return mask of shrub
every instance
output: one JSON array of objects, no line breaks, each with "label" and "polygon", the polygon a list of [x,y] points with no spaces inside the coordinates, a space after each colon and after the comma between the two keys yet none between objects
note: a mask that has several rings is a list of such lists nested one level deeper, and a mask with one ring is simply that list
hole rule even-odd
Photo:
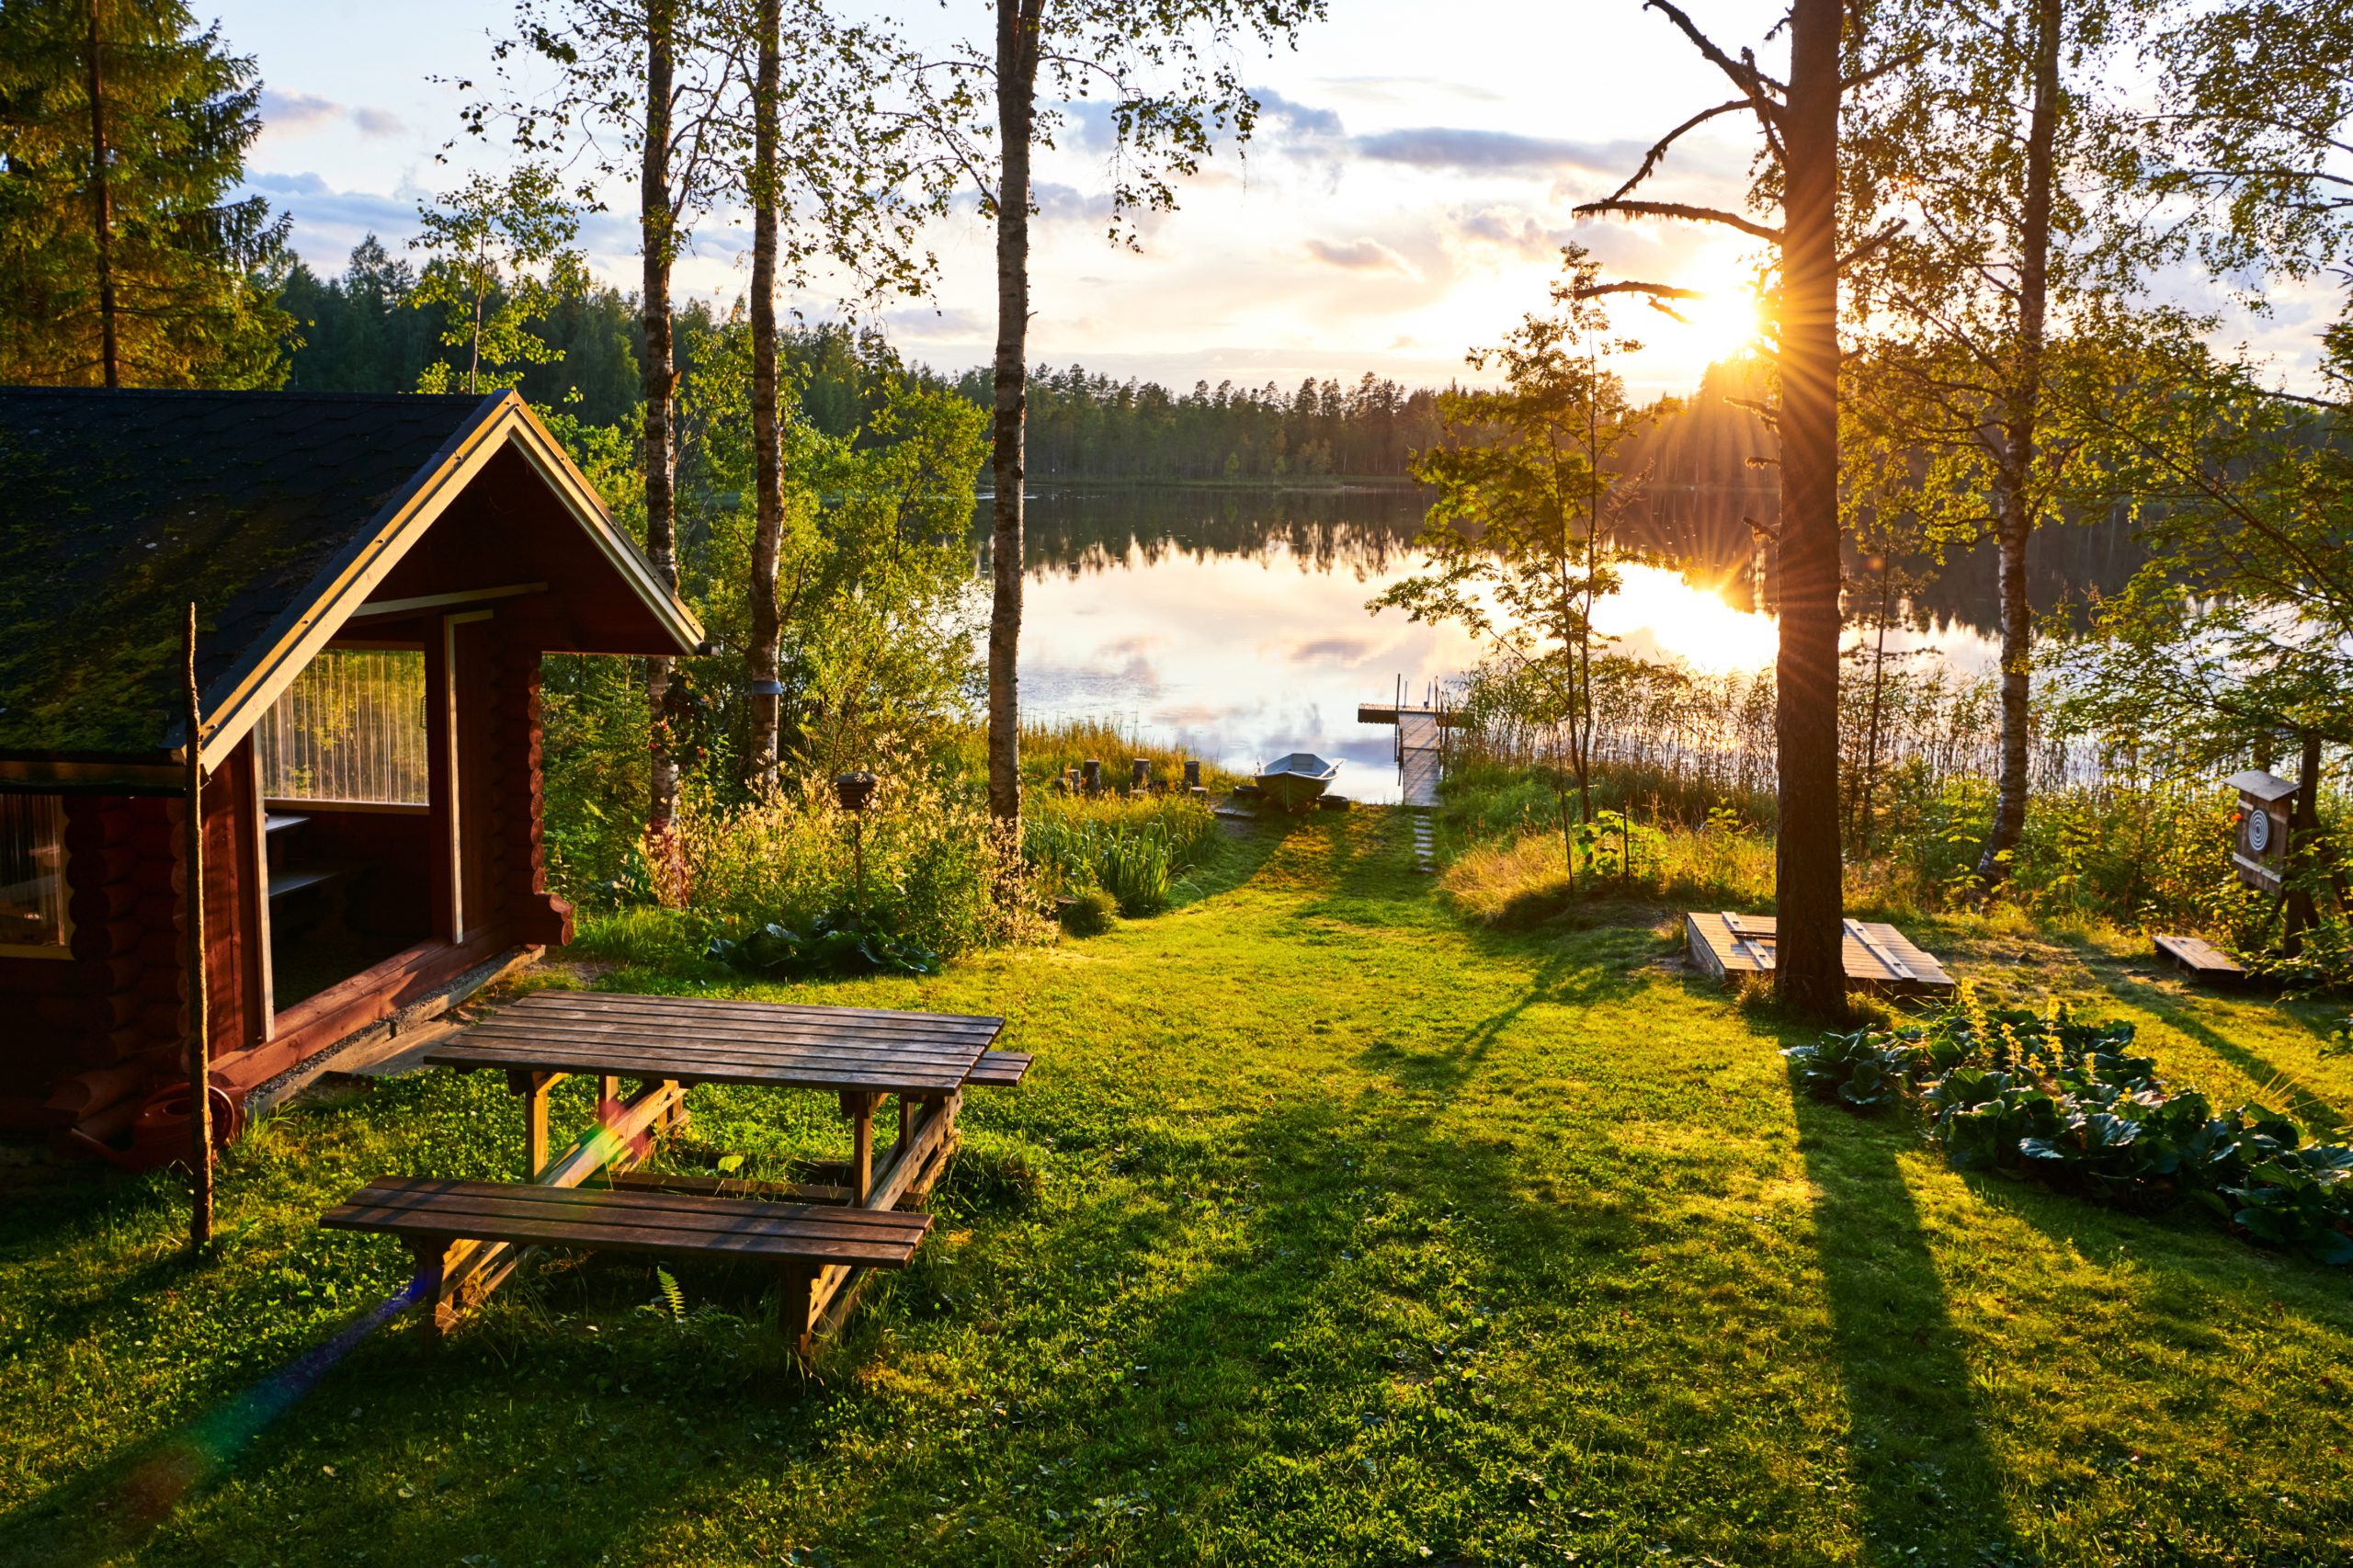
[{"label": "shrub", "polygon": [[1114,924],[1118,912],[1118,903],[1109,892],[1098,888],[1064,899],[1060,904],[1058,913],[1062,928],[1072,937],[1084,937],[1102,934]]},{"label": "shrub", "polygon": [[[821,919],[839,923],[840,912],[854,911],[857,928],[945,956],[1042,935],[1034,888],[1011,834],[992,822],[976,789],[885,761],[876,795],[858,824],[838,807],[829,782],[813,778],[766,800],[726,807],[700,790],[688,792],[676,821],[691,908],[733,929],[778,927],[813,935]],[[863,834],[863,875],[853,848],[854,830]]]},{"label": "shrub", "polygon": [[2218,1114],[2196,1089],[2173,1087],[2156,1073],[2154,1059],[2131,1052],[2135,1028],[2127,1021],[2086,1022],[2056,1006],[2043,1013],[1985,1010],[1966,985],[1950,1006],[1923,1023],[1891,1032],[1858,1030],[1787,1051],[1810,1092],[1867,1110],[1893,1103],[1916,1085],[1930,1133],[1959,1168],[2004,1170],[2034,1175],[2114,1204],[2145,1207],[2188,1199],[2230,1221],[2249,1236],[2333,1264],[2353,1263],[2353,1148],[2305,1142],[2292,1121],[2252,1105]]}]

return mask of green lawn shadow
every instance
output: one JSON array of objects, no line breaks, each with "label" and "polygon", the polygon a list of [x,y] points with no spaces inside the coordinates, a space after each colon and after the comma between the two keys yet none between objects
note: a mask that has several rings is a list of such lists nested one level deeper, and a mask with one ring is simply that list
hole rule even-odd
[{"label": "green lawn shadow", "polygon": [[[1792,1064],[1789,1077],[1805,1172],[1813,1188],[1813,1235],[1849,1422],[1847,1447],[1866,1562],[1916,1563],[1924,1551],[1989,1564],[2032,1562],[2008,1524],[1999,1460],[1974,1396],[1965,1339],[1952,1318],[1936,1257],[1898,1156],[1916,1142],[1905,1127],[1869,1123],[1806,1096]],[[1783,1038],[1810,1039],[1815,1031],[1790,1028]]]}]

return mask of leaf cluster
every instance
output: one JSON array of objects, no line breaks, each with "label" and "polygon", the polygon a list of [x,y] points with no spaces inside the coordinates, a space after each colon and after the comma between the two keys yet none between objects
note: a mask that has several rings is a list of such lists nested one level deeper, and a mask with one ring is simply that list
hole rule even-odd
[{"label": "leaf cluster", "polygon": [[1930,1133],[1956,1166],[2034,1176],[2111,1204],[2153,1208],[2186,1199],[2225,1219],[2246,1235],[2331,1264],[2353,1263],[2353,1148],[2309,1142],[2288,1119],[2256,1105],[2219,1112],[2196,1090],[2173,1086],[2158,1074],[2154,1058],[2133,1053],[2134,1027],[2127,1021],[2083,1021],[2057,1004],[2043,1012],[1986,1009],[1965,986],[1954,1003],[1925,1022],[1891,1031],[1858,1030],[1787,1051],[1809,1092],[1866,1112],[1893,1107],[1916,1095]]},{"label": "leaf cluster", "polygon": [[[924,110],[938,152],[980,196],[983,212],[994,218],[1001,208],[1001,146],[1009,129],[1029,144],[1051,148],[1076,117],[1085,139],[1097,123],[1108,137],[1110,180],[1108,237],[1133,245],[1135,215],[1174,210],[1176,182],[1198,173],[1222,136],[1247,141],[1260,108],[1244,80],[1243,45],[1294,41],[1301,28],[1325,15],[1328,0],[995,0],[995,37],[968,40],[916,69],[927,95]],[[1099,121],[1076,107],[1104,105]]]},{"label": "leaf cluster", "polygon": [[814,916],[805,933],[768,921],[740,937],[714,937],[705,956],[738,971],[762,976],[791,979],[866,974],[928,974],[938,971],[939,956],[909,938],[871,928],[856,911],[833,911]]}]

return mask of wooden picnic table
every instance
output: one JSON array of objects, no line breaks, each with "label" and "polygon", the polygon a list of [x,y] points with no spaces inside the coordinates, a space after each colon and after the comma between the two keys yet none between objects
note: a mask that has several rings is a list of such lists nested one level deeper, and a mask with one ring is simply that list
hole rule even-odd
[{"label": "wooden picnic table", "polygon": [[[870,1267],[903,1266],[929,1222],[916,1215],[849,1244],[845,1208],[891,1215],[926,1197],[961,1141],[956,1123],[966,1086],[1017,1084],[1029,1056],[990,1049],[1005,1025],[998,1017],[548,990],[531,993],[426,1051],[426,1062],[461,1070],[501,1069],[526,1106],[526,1188],[499,1193],[473,1185],[381,1178],[327,1216],[330,1225],[404,1234],[439,1276],[435,1319],[443,1327],[507,1278],[523,1244],[563,1239],[662,1254],[754,1252],[785,1263],[787,1334],[805,1358],[814,1337],[839,1324]],[[700,1082],[835,1092],[852,1128],[852,1157],[814,1173],[839,1178],[782,1185],[636,1171],[654,1132],[684,1125],[684,1089]],[[570,1074],[599,1079],[597,1123],[563,1151],[550,1153],[550,1091]],[[896,1140],[877,1162],[873,1128],[879,1101],[896,1098]],[[574,1188],[600,1175],[617,1190],[548,1207],[546,1188]],[[640,1085],[626,1100],[619,1090],[624,1077]]]}]

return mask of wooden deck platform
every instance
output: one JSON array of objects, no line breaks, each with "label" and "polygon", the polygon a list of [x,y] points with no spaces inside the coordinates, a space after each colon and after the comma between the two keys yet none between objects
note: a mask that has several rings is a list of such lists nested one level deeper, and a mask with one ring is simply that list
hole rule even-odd
[{"label": "wooden deck platform", "polygon": [[[1843,960],[1849,988],[1891,996],[1946,997],[1954,993],[1957,983],[1935,958],[1915,945],[1889,924],[1844,921]],[[1686,918],[1688,949],[1693,961],[1704,971],[1730,982],[1745,975],[1768,973],[1773,969],[1777,927],[1776,917],[1723,912],[1688,912]]]},{"label": "wooden deck platform", "polygon": [[2238,960],[2203,938],[2190,936],[2159,935],[2152,938],[2157,954],[2182,967],[2197,983],[2211,984],[2234,984],[2245,982],[2250,972]]}]

